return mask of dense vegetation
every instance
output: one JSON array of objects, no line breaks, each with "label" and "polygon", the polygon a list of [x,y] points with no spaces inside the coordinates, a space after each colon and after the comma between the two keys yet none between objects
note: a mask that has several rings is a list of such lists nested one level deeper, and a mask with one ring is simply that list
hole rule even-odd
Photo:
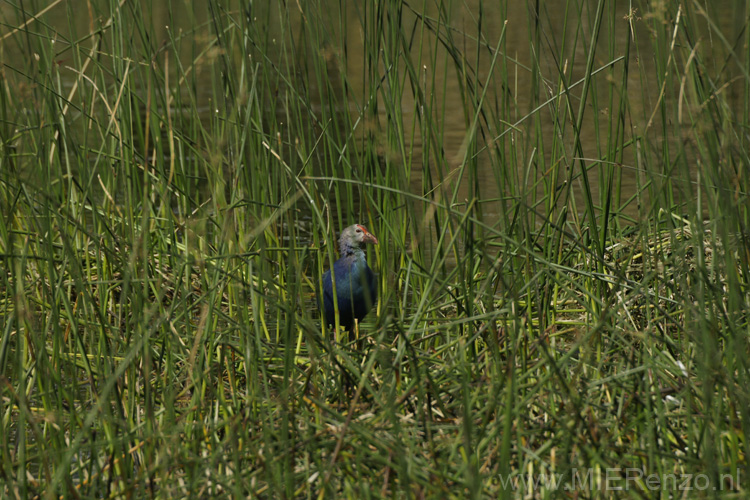
[{"label": "dense vegetation", "polygon": [[[527,2],[520,11],[495,2],[231,2],[171,2],[92,0],[85,2],[21,2],[0,5],[0,456],[0,495],[4,498],[480,497],[745,496],[750,422],[749,228],[750,11],[746,2],[642,2],[626,8],[623,2]],[[369,250],[370,265],[379,272],[380,302],[355,335],[325,331],[314,299],[322,274],[336,258],[337,230],[359,221],[381,241]]]}]

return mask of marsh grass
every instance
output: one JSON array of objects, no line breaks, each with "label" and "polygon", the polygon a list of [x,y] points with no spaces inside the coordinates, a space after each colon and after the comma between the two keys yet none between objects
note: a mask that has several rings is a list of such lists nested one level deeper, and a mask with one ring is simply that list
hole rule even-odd
[{"label": "marsh grass", "polygon": [[[748,146],[750,79],[746,3],[726,2],[736,25],[714,4],[664,2],[623,12],[604,2],[527,4],[522,16],[482,0],[471,8],[446,2],[173,3],[158,11],[154,3],[93,1],[4,5],[0,11],[0,205],[0,312],[0,486],[3,498],[480,497],[744,496],[750,420],[748,349]],[[336,258],[336,230],[354,222],[365,223],[382,242],[368,256],[379,272],[380,301],[355,338],[323,329],[313,296],[323,272]]]}]

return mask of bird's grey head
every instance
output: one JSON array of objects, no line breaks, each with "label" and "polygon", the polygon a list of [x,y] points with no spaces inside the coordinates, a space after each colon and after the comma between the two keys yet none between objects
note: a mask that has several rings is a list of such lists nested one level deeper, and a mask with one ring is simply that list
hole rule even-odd
[{"label": "bird's grey head", "polygon": [[339,241],[341,253],[343,255],[350,253],[356,249],[360,249],[367,244],[378,244],[377,238],[362,225],[358,224],[355,224],[348,227],[342,231]]}]

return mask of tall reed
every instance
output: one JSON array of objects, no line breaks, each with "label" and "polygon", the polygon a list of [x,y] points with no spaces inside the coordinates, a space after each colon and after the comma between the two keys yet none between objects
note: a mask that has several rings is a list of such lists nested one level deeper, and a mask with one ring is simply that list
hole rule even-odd
[{"label": "tall reed", "polygon": [[[750,94],[748,8],[742,1],[727,9],[695,2],[628,6],[603,2],[512,3],[398,2],[217,2],[169,3],[92,0],[84,4],[26,2],[2,7],[0,42],[0,248],[4,272],[0,274],[0,470],[2,497],[457,497],[549,497],[573,490],[582,496],[610,496],[617,486],[632,496],[670,496],[686,486],[702,495],[744,495],[750,400],[748,393],[748,114]],[[335,262],[338,230],[354,222],[364,223],[381,241],[368,258],[379,273],[379,305],[354,335],[331,331],[321,323],[315,296],[323,271]]]}]

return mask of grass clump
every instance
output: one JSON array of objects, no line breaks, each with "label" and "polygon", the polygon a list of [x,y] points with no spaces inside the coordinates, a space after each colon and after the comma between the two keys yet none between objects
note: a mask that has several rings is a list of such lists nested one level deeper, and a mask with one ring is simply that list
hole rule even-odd
[{"label": "grass clump", "polygon": [[[234,3],[210,0],[190,4],[92,0],[80,8],[67,3],[9,5],[0,10],[0,253],[4,262],[0,276],[0,491],[7,498],[486,497],[744,496],[750,415],[748,356],[748,139],[750,80],[746,5],[738,3],[731,20],[715,5],[669,3],[635,6],[567,2],[539,5],[371,2]],[[364,223],[382,242],[369,258],[379,273],[379,307],[352,337],[324,330],[313,294],[334,259],[337,230],[355,222]]]}]

